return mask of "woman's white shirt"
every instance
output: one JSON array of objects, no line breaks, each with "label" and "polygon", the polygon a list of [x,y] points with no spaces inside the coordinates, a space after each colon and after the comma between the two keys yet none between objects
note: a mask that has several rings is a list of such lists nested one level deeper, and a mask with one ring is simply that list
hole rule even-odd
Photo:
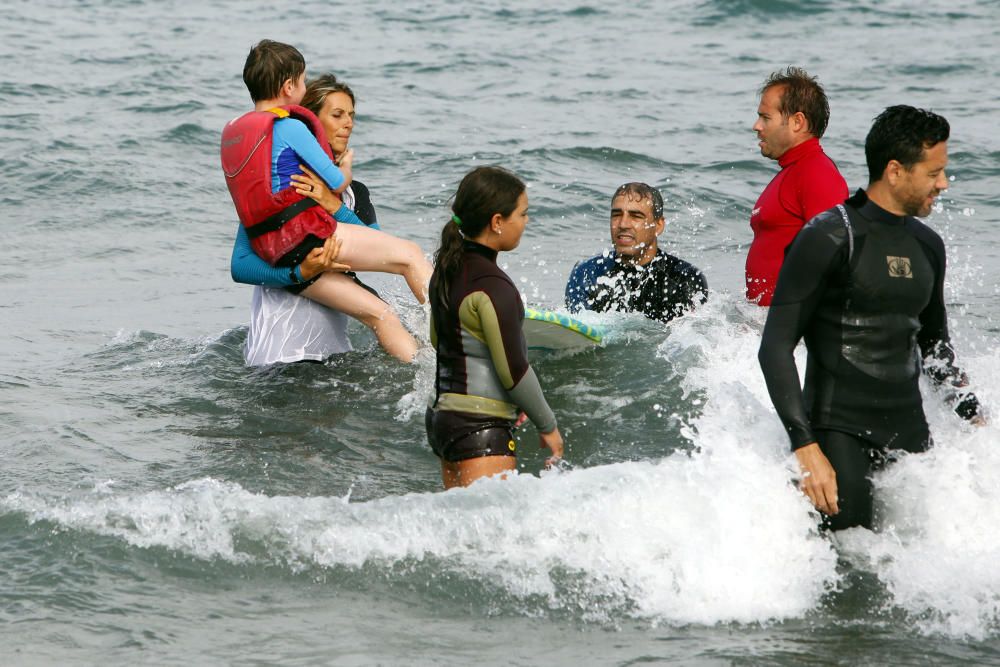
[{"label": "woman's white shirt", "polygon": [[[244,348],[245,365],[255,367],[306,360],[322,361],[334,354],[349,352],[353,350],[347,335],[347,315],[280,288],[255,286],[252,297],[250,322]],[[353,191],[349,187],[343,194],[343,203],[353,211],[355,202]]]}]

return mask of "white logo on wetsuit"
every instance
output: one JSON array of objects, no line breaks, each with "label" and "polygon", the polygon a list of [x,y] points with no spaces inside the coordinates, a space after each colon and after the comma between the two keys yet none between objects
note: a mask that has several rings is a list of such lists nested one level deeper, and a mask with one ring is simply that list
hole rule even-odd
[{"label": "white logo on wetsuit", "polygon": [[889,276],[896,278],[913,278],[910,259],[908,257],[886,256]]}]

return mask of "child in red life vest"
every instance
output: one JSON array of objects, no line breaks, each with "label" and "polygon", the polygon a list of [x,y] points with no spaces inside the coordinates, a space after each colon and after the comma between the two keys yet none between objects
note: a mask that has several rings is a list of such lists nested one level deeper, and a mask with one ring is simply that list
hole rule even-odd
[{"label": "child in red life vest", "polygon": [[337,225],[338,220],[347,221],[354,213],[335,200],[329,212],[314,199],[297,192],[291,175],[302,173],[299,165],[306,164],[334,193],[341,192],[350,184],[352,154],[349,150],[337,168],[321,124],[312,113],[299,105],[305,92],[305,61],[296,48],[265,39],[251,49],[244,68],[244,79],[255,105],[254,110],[230,122],[224,129],[221,148],[223,169],[236,209],[256,253],[274,266],[288,266],[292,285],[288,289],[357,319],[373,330],[384,350],[402,360],[412,361],[418,345],[387,304],[342,273],[327,271],[311,277],[302,275],[301,262],[336,233],[336,259],[340,270],[389,272],[402,275],[419,302],[423,303],[432,269],[418,245],[361,225]]}]

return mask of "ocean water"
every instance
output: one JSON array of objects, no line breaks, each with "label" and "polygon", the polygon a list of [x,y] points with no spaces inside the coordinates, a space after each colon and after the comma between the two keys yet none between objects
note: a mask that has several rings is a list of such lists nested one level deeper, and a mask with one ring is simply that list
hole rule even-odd
[{"label": "ocean water", "polygon": [[[790,486],[791,457],[755,360],[763,313],[741,299],[749,210],[777,166],[759,155],[752,132],[758,87],[769,71],[795,63],[820,76],[831,100],[832,118],[824,143],[853,188],[864,185],[863,139],[873,117],[891,103],[931,107],[949,118],[952,186],[928,220],[949,246],[948,295],[953,338],[981,399],[992,408],[999,398],[998,291],[1000,5],[984,0],[905,2],[718,0],[633,3],[624,8],[574,1],[298,3],[109,0],[10,4],[0,16],[0,180],[0,458],[0,664],[599,665],[1000,664],[1000,440],[995,423],[976,430],[954,417],[929,385],[924,399],[937,446],[877,475],[880,530],[820,536],[807,502]],[[703,269],[713,292],[706,307],[665,327],[634,316],[588,316],[612,331],[602,350],[538,358],[534,364],[568,441],[567,466],[547,472],[526,428],[518,476],[445,493],[423,434],[422,413],[434,370],[429,350],[411,368],[386,357],[360,325],[350,329],[357,351],[323,363],[253,370],[241,363],[251,290],[230,281],[227,264],[237,223],[217,163],[222,124],[250,107],[240,76],[247,49],[264,36],[297,44],[313,72],[333,71],[351,84],[358,97],[356,175],[370,186],[383,226],[433,252],[456,182],[475,164],[504,164],[528,180],[532,219],[521,246],[502,260],[531,304],[557,308],[572,264],[606,247],[609,196],[622,181],[645,180],[662,188],[668,202],[664,247]],[[371,279],[425,339],[426,317],[398,279]]]}]

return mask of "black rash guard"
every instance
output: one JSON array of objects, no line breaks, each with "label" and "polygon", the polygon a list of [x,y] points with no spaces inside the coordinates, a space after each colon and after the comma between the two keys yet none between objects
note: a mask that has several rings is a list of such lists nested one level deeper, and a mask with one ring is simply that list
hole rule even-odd
[{"label": "black rash guard", "polygon": [[[817,441],[816,430],[843,432],[874,446],[923,452],[929,445],[929,433],[918,384],[921,367],[936,383],[962,387],[968,382],[956,364],[948,333],[944,300],[945,248],[939,235],[915,218],[892,215],[869,200],[861,189],[844,206],[851,224],[851,234],[838,207],[814,217],[797,236],[785,257],[763,333],[759,358],[771,399],[789,435],[793,450]],[[792,351],[804,336],[808,354],[804,389],[800,387]],[[978,414],[978,402],[973,394],[959,395],[956,412],[968,420]]]}]

